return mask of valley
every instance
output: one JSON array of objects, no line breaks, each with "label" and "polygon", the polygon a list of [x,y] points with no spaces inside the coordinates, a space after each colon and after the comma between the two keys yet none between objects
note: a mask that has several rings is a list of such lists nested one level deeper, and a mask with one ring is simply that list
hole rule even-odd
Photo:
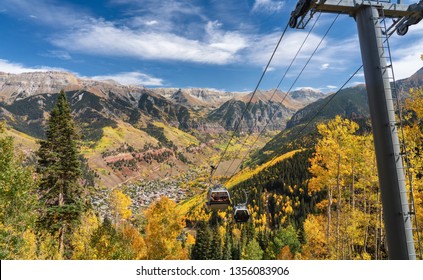
[{"label": "valley", "polygon": [[[16,134],[27,135],[30,140],[20,142],[21,148],[29,153],[35,149],[37,140],[44,137],[44,125],[55,100],[55,95],[61,88],[65,90],[81,136],[81,149],[91,168],[99,179],[99,184],[109,188],[135,180],[159,180],[163,178],[172,178],[186,173],[194,166],[207,167],[214,163],[226,144],[242,114],[251,94],[246,92],[223,92],[205,89],[179,89],[163,88],[149,89],[137,86],[124,86],[112,81],[97,81],[78,78],[72,74],[61,72],[14,74],[0,73],[0,119],[5,121]],[[323,93],[307,90],[296,92],[297,99],[288,97],[276,115],[275,112],[285,93],[270,90],[258,93],[241,124],[241,135],[237,135],[236,143],[229,147],[228,159],[237,156],[240,160],[255,140],[254,149],[260,148],[278,132],[285,127],[286,123],[296,110],[322,97]],[[245,140],[249,140],[244,145],[241,154],[235,155],[231,152],[242,146]],[[267,125],[266,133],[257,138],[258,132]],[[238,163],[232,167],[231,172],[235,172],[235,168]],[[225,173],[219,169],[217,174]],[[269,119],[274,115],[273,121]]]},{"label": "valley", "polygon": [[[249,231],[258,232],[263,246],[275,246],[275,253],[282,254],[276,234],[287,234],[295,228],[298,235],[290,241],[304,245],[293,245],[291,254],[274,256],[271,250],[266,258],[328,258],[332,253],[320,251],[315,253],[310,246],[319,247],[311,240],[298,240],[303,235],[310,234],[309,222],[322,227],[321,217],[327,204],[325,189],[314,189],[310,183],[324,171],[312,174],[314,151],[321,140],[321,126],[340,117],[356,122],[359,128],[356,140],[361,145],[370,145],[358,137],[366,137],[371,130],[365,87],[361,85],[343,89],[334,96],[306,88],[295,92],[288,99],[284,92],[277,90],[259,91],[252,98],[252,93],[232,93],[195,89],[172,89],[136,87],[126,87],[110,81],[100,82],[80,80],[70,74],[50,72],[19,76],[0,75],[1,89],[0,118],[6,125],[6,134],[14,139],[16,152],[24,156],[26,166],[37,166],[36,152],[44,137],[45,126],[55,102],[59,85],[70,90],[65,93],[79,137],[78,144],[82,157],[83,182],[89,193],[89,200],[93,210],[103,222],[110,221],[117,225],[126,212],[132,224],[143,229],[147,213],[165,198],[174,203],[179,217],[184,217],[185,226],[181,233],[182,240],[193,234],[198,241],[191,248],[191,258],[208,258],[217,254],[222,258],[241,258],[240,253],[250,249],[232,249],[232,256],[225,257],[218,252],[209,252],[210,256],[198,256],[196,250],[202,251],[203,230],[221,229],[225,237],[241,235],[251,239]],[[232,206],[217,214],[205,208],[207,190],[217,183],[224,183],[230,192],[234,205],[245,200],[244,191],[248,198],[248,208],[252,215],[247,227],[235,225],[231,216]],[[368,175],[374,163],[361,166],[366,159],[354,154],[358,161],[360,175],[356,174],[357,185],[370,184],[373,193],[375,175]],[[423,82],[420,71],[408,79],[399,81],[403,88],[415,86],[416,80]],[[378,203],[358,192],[353,198],[373,205],[371,211],[378,211]],[[357,245],[357,251],[348,256],[368,257],[361,248],[370,249],[369,245]],[[378,258],[385,258],[386,248],[379,244],[378,252],[371,252]],[[350,183],[349,171],[343,171],[344,181]],[[351,205],[350,193],[346,192],[344,198]],[[233,240],[231,244],[247,245],[240,240]],[[211,166],[219,165],[210,178]],[[373,239],[385,238],[367,232]],[[372,224],[375,230],[379,230],[377,224]],[[346,219],[353,218],[342,212]],[[329,99],[331,106],[325,106]],[[42,80],[50,81],[43,85]]]}]

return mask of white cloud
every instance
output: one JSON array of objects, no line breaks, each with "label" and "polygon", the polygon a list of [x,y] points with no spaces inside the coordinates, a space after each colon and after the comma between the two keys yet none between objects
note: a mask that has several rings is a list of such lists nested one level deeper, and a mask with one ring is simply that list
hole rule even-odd
[{"label": "white cloud", "polygon": [[99,81],[106,80],[113,80],[121,84],[126,85],[133,85],[156,86],[162,86],[163,84],[163,80],[159,78],[156,78],[146,74],[138,72],[123,72],[121,73],[114,74],[108,75],[96,76],[90,77],[90,79],[99,80]]},{"label": "white cloud", "polygon": [[[269,72],[275,71],[276,69],[276,68],[269,66],[266,71]],[[265,66],[263,66],[262,70],[264,71],[265,70]]]},{"label": "white cloud", "polygon": [[333,89],[337,89],[339,87],[331,85],[327,85],[326,88],[333,90]]},{"label": "white cloud", "polygon": [[329,63],[325,63],[321,65],[320,68],[322,70],[327,70],[329,68],[330,64]]},{"label": "white cloud", "polygon": [[207,42],[209,42],[209,46],[218,50],[227,51],[225,52],[230,52],[235,55],[238,51],[246,47],[247,47],[247,38],[244,36],[236,32],[225,31],[220,29],[222,25],[220,22],[217,21],[213,22],[208,22],[205,29],[208,35]]},{"label": "white cloud", "polygon": [[153,59],[166,60],[185,61],[214,64],[225,64],[235,61],[237,52],[246,47],[246,39],[242,36],[235,32],[228,32],[220,30],[216,24],[210,23],[205,27],[206,35],[203,41],[190,39],[170,33],[136,31],[123,27],[119,27],[110,22],[102,21],[95,21],[72,32],[60,36],[53,39],[52,42],[57,46],[70,51],[109,56],[120,56],[133,57],[141,59]]},{"label": "white cloud", "polygon": [[423,62],[420,58],[423,52],[422,48],[420,50],[416,48],[409,48],[409,52],[410,51],[407,55],[403,55],[400,59],[396,60],[393,61],[393,66],[395,74],[395,78],[398,79],[402,79],[407,78],[414,74],[416,72],[423,67]]},{"label": "white cloud", "polygon": [[[266,35],[259,35],[249,41],[251,45],[246,52],[246,61],[256,65],[266,65],[269,60],[280,37],[280,32],[276,32]],[[301,31],[297,31],[293,33],[287,33],[284,37],[272,61],[272,66],[288,66],[294,57],[307,34],[306,32]],[[311,34],[308,39],[307,43],[303,47],[301,52],[296,58],[301,61],[307,59],[321,39],[318,35]],[[297,61],[296,65],[302,63]],[[326,44],[322,44],[323,47]]]},{"label": "white cloud", "polygon": [[301,90],[305,90],[317,92],[320,92],[320,89],[315,88],[311,87],[297,87],[293,90],[296,91]]},{"label": "white cloud", "polygon": [[70,54],[68,52],[60,50],[51,50],[44,53],[40,55],[47,57],[58,58],[62,60],[71,60],[72,58]]},{"label": "white cloud", "polygon": [[22,0],[2,0],[2,6],[8,10],[6,11],[12,12],[18,15],[26,15],[33,20],[38,20],[36,21],[42,22],[56,28],[66,26],[71,27],[75,25],[84,22],[86,18],[83,10],[76,11],[73,7],[70,6],[65,3],[60,3],[60,6],[56,4],[51,1],[38,1],[34,5],[34,1]]},{"label": "white cloud", "polygon": [[[203,15],[200,7],[180,1],[158,1],[148,0],[142,5],[135,1],[115,1],[115,3],[129,3],[138,7],[133,10],[134,16],[126,21],[114,22],[93,17],[85,10],[77,10],[80,6],[41,1],[35,5],[29,0],[4,0],[5,8],[12,9],[15,14],[30,14],[37,17],[37,21],[60,31],[51,33],[46,39],[63,51],[62,55],[58,53],[48,53],[49,56],[56,56],[66,59],[66,53],[77,52],[87,54],[120,57],[130,57],[142,60],[169,60],[222,65],[239,61],[241,51],[247,48],[250,35],[224,30],[221,22],[207,20]],[[182,22],[186,20],[187,15],[198,19],[191,24],[192,30],[184,30]],[[256,5],[266,7],[279,7],[281,3],[272,1],[257,1]],[[140,17],[137,8],[145,12],[151,12],[148,17]],[[66,20],[62,16],[66,14]],[[160,22],[156,18],[160,18]]]},{"label": "white cloud", "polygon": [[[222,24],[217,21],[208,21],[202,15],[200,7],[181,1],[157,1],[149,0],[142,4],[134,1],[114,1],[120,3],[130,3],[138,6],[133,11],[133,15],[138,15],[137,8],[145,12],[150,12],[148,17],[140,17],[136,16],[125,21],[114,22],[92,16],[85,10],[79,6],[55,2],[41,1],[35,5],[30,0],[4,0],[4,7],[11,10],[16,14],[29,14],[34,16],[38,22],[60,31],[51,33],[46,39],[66,52],[78,52],[88,54],[121,57],[131,57],[139,59],[184,61],[200,63],[217,64],[226,64],[238,60],[238,52],[246,47],[248,37],[237,32],[221,30]],[[191,26],[193,30],[184,30],[182,23],[188,15],[197,19]],[[160,18],[160,22],[156,18]]]},{"label": "white cloud", "polygon": [[146,20],[145,25],[150,26],[157,25],[158,23],[158,21],[156,20],[148,20],[150,21],[147,21]]},{"label": "white cloud", "polygon": [[0,60],[0,72],[10,73],[13,74],[17,74],[29,72],[38,72],[59,71],[68,71],[62,68],[58,68],[46,66],[28,67],[23,65],[19,63],[14,63],[7,60],[1,59]]},{"label": "white cloud", "polygon": [[284,2],[283,1],[273,0],[256,0],[252,9],[255,12],[277,12],[281,10],[284,6]]},{"label": "white cloud", "polygon": [[410,26],[408,33],[404,36],[393,35],[390,40],[393,63],[393,67],[395,72],[395,79],[401,79],[409,77],[423,67],[423,62],[420,58],[423,53],[423,24],[419,24]]}]

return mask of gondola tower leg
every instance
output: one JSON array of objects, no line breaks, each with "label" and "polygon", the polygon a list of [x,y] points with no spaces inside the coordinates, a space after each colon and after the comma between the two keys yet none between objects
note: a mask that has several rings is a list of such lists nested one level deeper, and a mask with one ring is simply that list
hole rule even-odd
[{"label": "gondola tower leg", "polygon": [[386,61],[383,55],[383,38],[380,26],[378,10],[372,6],[362,6],[357,12],[355,17],[357,24],[368,98],[372,124],[379,179],[382,197],[385,227],[388,246],[389,259],[415,259],[415,251],[413,239],[409,205],[406,191],[404,170],[401,156],[400,145],[395,118],[395,114],[389,78]]}]

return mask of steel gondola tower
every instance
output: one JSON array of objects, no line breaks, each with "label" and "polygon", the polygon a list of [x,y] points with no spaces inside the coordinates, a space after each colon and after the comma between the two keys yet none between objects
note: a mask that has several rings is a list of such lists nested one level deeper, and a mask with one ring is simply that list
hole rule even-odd
[{"label": "steel gondola tower", "polygon": [[[290,22],[295,24],[295,28],[304,28],[308,21],[316,11],[334,13],[344,13],[355,17],[357,24],[360,45],[372,124],[383,209],[389,259],[416,259],[411,219],[410,205],[408,201],[403,163],[394,108],[389,75],[387,69],[393,66],[387,64],[386,60],[389,50],[384,46],[384,42],[388,37],[386,33],[391,30],[391,34],[396,30],[399,35],[405,35],[409,26],[418,23],[423,17],[423,0],[419,4],[408,5],[371,1],[331,0],[299,0],[296,9],[292,12]],[[386,17],[396,18],[391,27],[382,31],[380,20]]]}]

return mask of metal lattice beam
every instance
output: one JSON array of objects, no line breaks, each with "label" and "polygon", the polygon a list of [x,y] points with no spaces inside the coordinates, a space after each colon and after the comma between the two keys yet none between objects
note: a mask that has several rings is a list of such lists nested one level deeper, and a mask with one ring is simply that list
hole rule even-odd
[{"label": "metal lattice beam", "polygon": [[409,9],[409,5],[400,4],[394,3],[390,3],[378,1],[365,1],[343,0],[319,0],[311,5],[311,9],[314,9],[318,11],[330,13],[340,13],[352,15],[355,15],[360,7],[367,6],[373,6],[383,8],[385,17],[393,18],[397,18],[407,16],[413,13]]}]

